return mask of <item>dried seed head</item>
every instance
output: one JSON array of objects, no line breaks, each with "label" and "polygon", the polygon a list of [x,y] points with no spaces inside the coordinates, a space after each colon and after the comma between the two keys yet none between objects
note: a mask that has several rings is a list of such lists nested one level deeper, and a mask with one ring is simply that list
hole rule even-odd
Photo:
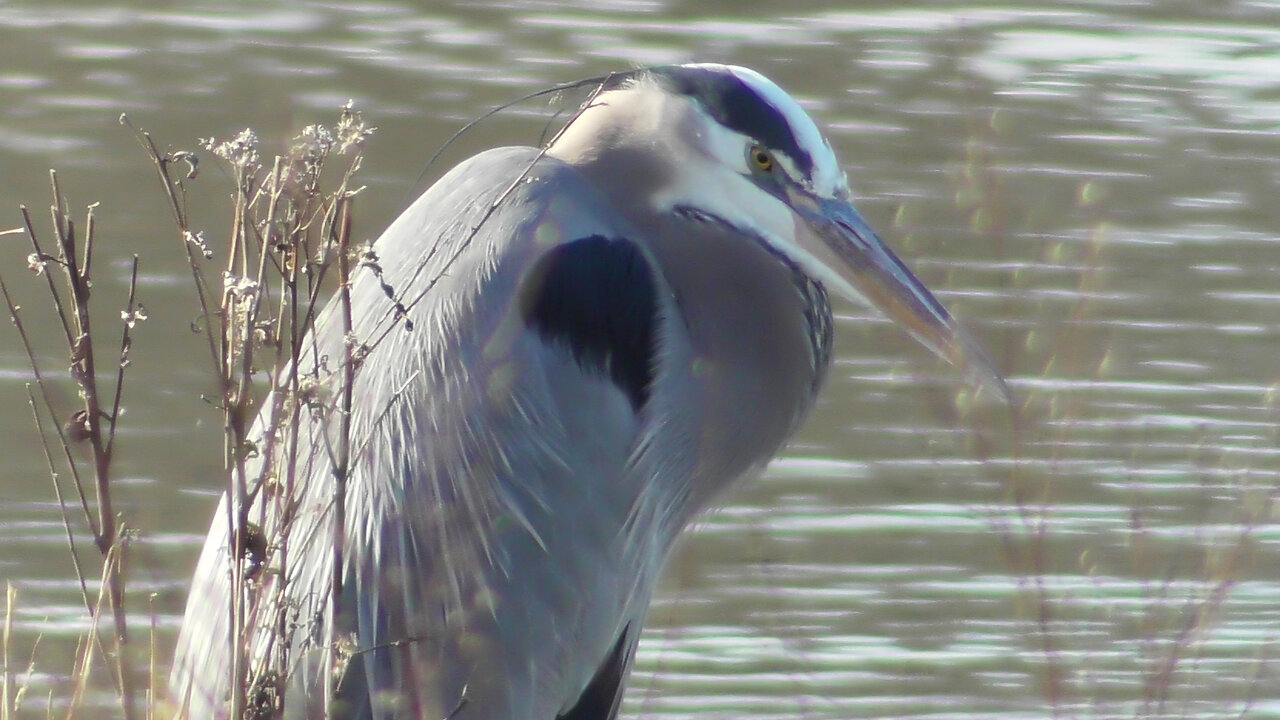
[{"label": "dried seed head", "polygon": [[218,157],[226,161],[238,169],[250,172],[256,172],[260,166],[260,160],[258,150],[259,141],[255,133],[250,129],[245,129],[231,140],[219,142],[214,138],[205,138],[199,139],[200,145]]},{"label": "dried seed head", "polygon": [[197,247],[205,259],[212,259],[214,255],[212,251],[207,244],[205,240],[203,231],[193,232],[189,231],[184,231],[184,238],[188,243]]},{"label": "dried seed head", "polygon": [[336,129],[338,144],[338,152],[343,155],[353,149],[359,150],[363,149],[364,142],[376,131],[375,127],[366,126],[360,112],[353,109],[353,101],[349,100],[342,108]]},{"label": "dried seed head", "polygon": [[124,310],[121,311],[121,318],[124,322],[127,328],[132,329],[135,327],[136,323],[145,321],[149,318],[144,305],[138,304],[132,311]]},{"label": "dried seed head", "polygon": [[28,268],[34,272],[37,276],[44,273],[48,264],[51,259],[49,256],[33,252],[27,256]]}]

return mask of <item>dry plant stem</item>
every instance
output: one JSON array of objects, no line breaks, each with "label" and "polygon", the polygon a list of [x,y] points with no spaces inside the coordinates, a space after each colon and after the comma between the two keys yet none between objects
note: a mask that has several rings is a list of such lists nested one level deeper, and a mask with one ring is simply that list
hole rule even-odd
[{"label": "dry plant stem", "polygon": [[[280,297],[288,299],[288,322],[285,328],[286,313],[282,311],[277,319],[275,336],[279,340],[287,331],[289,344],[277,343],[275,368],[288,367],[283,384],[285,392],[276,391],[272,396],[272,418],[280,418],[288,401],[290,418],[295,418],[287,424],[288,435],[285,439],[283,490],[281,498],[296,498],[296,473],[301,425],[297,420],[302,410],[299,395],[300,382],[298,362],[302,355],[303,332],[312,324],[300,325],[299,310],[299,270],[307,260],[308,254],[305,244],[300,246],[296,243],[288,245],[291,256],[279,270],[283,291]],[[281,577],[288,577],[291,569],[287,543],[279,543],[278,558]],[[287,607],[287,585],[283,581],[275,584],[273,601],[276,607]],[[276,637],[283,639],[289,636],[287,613],[281,612],[277,618]],[[291,526],[291,514],[287,501],[280,512],[282,528]],[[312,295],[305,310],[309,319],[317,300]],[[269,464],[278,456],[275,451],[265,456]],[[282,655],[280,664],[282,672],[288,661]]]},{"label": "dry plant stem", "polygon": [[[25,672],[22,681],[17,680],[18,670],[12,666],[13,615],[18,601],[17,588],[8,582],[7,587],[7,600],[3,642],[4,648],[4,658],[5,694],[4,705],[0,709],[0,718],[7,720],[11,717],[16,717],[21,710],[23,700],[32,683],[42,635],[37,634],[28,658]],[[46,707],[53,708],[51,689]]]},{"label": "dry plant stem", "polygon": [[[296,508],[298,462],[302,416],[313,401],[303,383],[319,370],[319,350],[309,330],[319,314],[326,272],[336,253],[342,266],[338,292],[345,298],[350,280],[350,200],[357,193],[346,189],[360,161],[358,151],[335,193],[322,192],[320,172],[334,142],[326,132],[304,133],[288,158],[277,158],[270,171],[264,172],[256,156],[256,138],[248,132],[231,142],[230,155],[204,145],[229,164],[233,175],[233,225],[220,269],[223,274],[220,300],[215,300],[202,263],[212,257],[198,234],[192,234],[184,207],[185,185],[171,170],[174,163],[185,162],[194,176],[193,156],[188,152],[159,153],[147,132],[134,129],[134,134],[154,165],[177,224],[200,299],[211,356],[220,385],[224,430],[224,457],[229,476],[226,524],[233,560],[227,569],[230,660],[230,712],[233,717],[266,710],[265,702],[279,702],[266,692],[282,690],[296,623],[286,588],[290,574],[285,542]],[[329,449],[329,469],[338,477],[336,494],[344,494],[349,462],[350,386],[359,363],[356,350],[349,347],[341,374],[345,395],[340,412],[343,440]],[[260,373],[272,379],[266,408],[255,407],[254,376]],[[258,595],[258,569],[272,576],[273,600]],[[247,545],[251,529],[270,528],[274,534],[254,540],[265,543],[266,552]],[[248,612],[275,612],[271,619],[260,618],[265,634],[248,628]],[[346,333],[352,328],[349,299],[342,300]],[[307,350],[315,354],[317,368],[301,362]],[[259,554],[252,563],[244,562],[251,552]],[[267,291],[278,279],[279,293]],[[309,245],[320,248],[314,261]],[[252,424],[256,415],[264,426]],[[333,437],[321,432],[323,442]]]},{"label": "dry plant stem", "polygon": [[[221,306],[223,333],[221,360],[225,422],[227,433],[224,459],[233,471],[233,496],[241,509],[248,498],[248,482],[245,464],[250,384],[252,378],[253,334],[258,305],[256,291],[241,292],[225,283]],[[238,179],[235,212],[226,272],[228,277],[248,277],[249,259],[247,255],[245,232],[252,179],[243,169]],[[241,304],[247,304],[248,308],[241,317]]]},{"label": "dry plant stem", "polygon": [[[107,559],[103,568],[103,580],[108,596],[108,605],[114,621],[115,639],[114,657],[118,686],[126,719],[135,718],[133,683],[127,665],[128,632],[124,603],[124,580],[121,570],[120,546],[110,488],[110,469],[111,455],[104,438],[102,421],[106,414],[102,409],[97,383],[97,373],[89,308],[91,280],[88,274],[93,238],[88,235],[85,240],[85,265],[77,261],[75,226],[65,212],[56,173],[51,172],[51,182],[56,203],[52,210],[55,220],[54,225],[60,250],[59,257],[69,289],[74,323],[74,340],[71,349],[71,373],[78,386],[84,402],[85,422],[93,457],[99,533],[95,539],[100,552]],[[93,209],[89,208],[87,227],[93,228]],[[115,417],[111,416],[108,421],[110,426],[115,426]]]},{"label": "dry plant stem", "polygon": [[[306,252],[297,248],[305,246],[305,229],[292,224],[288,212],[292,199],[284,197],[290,172],[281,156],[277,156],[265,181],[252,192],[242,209],[247,216],[240,220],[241,227],[251,229],[258,244],[255,261],[251,264],[247,248],[247,236],[243,238],[239,274],[246,277],[252,268],[256,290],[254,312],[249,316],[237,316],[230,322],[245,324],[239,331],[246,340],[245,354],[259,350],[253,341],[265,312],[266,321],[262,325],[275,328],[275,339],[280,337],[285,319],[283,300],[275,301],[267,291],[269,267],[282,284],[280,298],[296,298],[297,264],[281,264],[272,253]],[[256,440],[263,446],[256,448],[263,460],[254,494],[261,492],[261,482],[276,475],[279,439],[277,429],[286,400],[296,398],[298,353],[286,354],[283,345],[277,341],[270,375],[273,379],[269,415],[272,421]],[[279,697],[279,684],[270,679],[286,677],[288,662],[289,617],[286,611],[286,582],[275,583],[274,607],[278,608],[273,632],[269,633],[255,666],[246,669],[246,687],[254,688],[256,698],[272,686]],[[286,491],[276,498],[291,498],[299,424],[290,421],[286,449],[289,459],[284,466]],[[288,577],[289,569],[284,544],[267,539],[278,554],[272,569],[280,578]],[[283,538],[290,521],[288,502],[277,503],[274,511],[280,522]],[[260,527],[266,527],[269,501],[258,504],[259,516],[253,521]],[[264,202],[266,206],[265,218],[259,223],[250,223],[248,214]],[[290,224],[284,232],[277,228],[282,221]],[[250,521],[242,514],[241,522],[246,525]],[[246,508],[256,499],[246,498]],[[266,228],[265,238],[259,228]]]},{"label": "dry plant stem", "polygon": [[[92,533],[98,537],[93,515],[89,510],[75,463],[70,453],[70,441],[65,435],[54,408],[19,313],[1,277],[0,292],[4,296],[11,320],[17,329],[31,368],[41,391],[41,397],[64,454],[64,458],[73,475],[82,510]],[[89,597],[86,578],[80,560],[70,522],[70,515],[58,477],[48,440],[35,397],[28,383],[27,390],[28,398],[55,494],[60,508],[63,527],[77,580],[80,587],[83,601],[90,617],[96,617],[97,609]],[[100,635],[94,632],[91,639],[102,655],[106,657]]]},{"label": "dry plant stem", "polygon": [[[52,272],[45,272],[45,276],[48,284],[50,296],[54,304],[55,310],[64,332],[66,342],[69,347],[73,344],[72,332],[67,320],[68,314],[64,309],[61,295],[58,291]],[[28,238],[31,240],[33,249],[39,259],[51,259],[51,256],[47,255],[39,244],[29,212],[25,205],[20,208]],[[55,217],[55,226],[57,221]]]},{"label": "dry plant stem", "polygon": [[[1035,497],[1032,478],[1025,477],[1022,472],[1023,430],[1028,426],[1021,407],[1014,405],[1010,407],[1013,460],[1005,485],[1017,514],[1017,527],[1003,517],[993,517],[991,522],[999,532],[1007,563],[1014,569],[1020,591],[1033,603],[1040,651],[1046,662],[1042,692],[1054,718],[1062,716],[1067,695],[1066,678],[1068,669],[1064,667],[1057,637],[1053,631],[1054,609],[1046,579],[1052,571],[1047,520],[1050,486],[1042,481],[1040,497]],[[980,212],[985,222],[983,234],[992,243],[1003,245],[1008,236],[1006,225],[1009,209],[1001,198],[1007,197],[996,162],[986,143],[974,141],[967,146],[968,166],[973,171],[965,174],[980,200],[972,209],[975,219]],[[974,133],[977,138],[994,132],[995,124],[993,117]],[[978,456],[985,461],[991,458],[990,450],[979,434]],[[1027,538],[1025,543],[1014,542],[1021,537]]]},{"label": "dry plant stem", "polygon": [[[70,442],[63,432],[61,423],[58,419],[52,400],[24,326],[18,313],[18,309],[0,278],[0,290],[5,296],[10,318],[17,329],[32,372],[41,393],[42,400],[58,435],[66,463],[70,470],[86,522],[95,540],[100,536],[99,526],[90,509],[84,491],[84,485],[79,473],[78,466],[71,454]],[[59,318],[65,330],[68,349],[74,344],[59,292],[50,272],[44,272],[49,277],[49,289]],[[37,257],[57,260],[44,252],[32,225],[26,208],[22,206],[21,210],[26,222],[28,236]]]},{"label": "dry plant stem", "polygon": [[[72,696],[65,715],[65,720],[76,720],[81,717],[80,712],[88,682],[95,643],[82,641],[77,664],[72,676],[73,686]],[[92,613],[88,637],[96,637],[99,632],[99,621],[102,615],[103,606],[110,604],[109,590],[105,585],[100,588],[96,612]],[[116,565],[118,546],[112,548],[105,559],[104,566]]]},{"label": "dry plant stem", "polygon": [[148,598],[148,604],[151,621],[149,631],[149,656],[148,679],[148,700],[146,708],[146,720],[153,720],[159,699],[159,689],[157,684],[159,676],[159,669],[157,665],[158,652],[157,637],[157,624],[158,617],[154,605],[157,593],[151,593]]},{"label": "dry plant stem", "polygon": [[[92,282],[90,273],[96,224],[93,205],[88,209],[82,257],[77,258],[75,225],[65,208],[56,174],[51,171],[50,176],[54,202],[51,211],[58,247],[57,262],[67,283],[71,314],[50,278],[50,289],[67,335],[71,361],[71,372],[84,403],[83,423],[92,452],[98,512],[96,522],[89,512],[75,464],[70,455],[69,443],[55,419],[54,423],[77,482],[77,488],[98,548],[103,557],[102,588],[113,617],[115,634],[114,658],[115,682],[126,719],[135,717],[133,682],[128,667],[128,632],[124,602],[123,547],[112,508],[110,466],[123,380],[123,349],[111,414],[102,409],[98,385],[89,306]],[[24,333],[23,339],[51,416],[53,410]],[[136,258],[129,293],[129,313],[133,312],[136,289]],[[125,350],[130,343],[130,323],[126,323],[121,345]],[[48,257],[39,247],[37,237],[28,229],[39,259]],[[87,592],[77,558],[77,570],[87,602]],[[52,460],[46,444],[46,457],[53,475]],[[64,512],[64,526],[70,538],[70,529]],[[92,637],[96,643],[101,639],[95,632]],[[105,431],[102,422],[104,416],[108,421]],[[91,656],[92,641],[85,657]],[[98,617],[90,607],[96,625]],[[16,316],[10,300],[11,316]]]},{"label": "dry plant stem", "polygon": [[106,454],[110,458],[114,445],[117,423],[121,406],[123,388],[126,370],[129,365],[128,357],[132,344],[132,327],[134,314],[137,310],[136,301],[136,294],[139,258],[136,254],[132,256],[130,278],[125,314],[126,318],[122,325],[122,329],[120,349],[112,408],[110,415],[109,431],[106,443]]},{"label": "dry plant stem", "polygon": [[[247,427],[252,373],[252,330],[255,324],[257,302],[252,292],[240,290],[228,280],[224,284],[221,306],[222,348],[220,355],[220,373],[224,414],[224,462],[231,471],[227,512],[228,534],[235,546],[229,567],[231,592],[230,597],[232,668],[232,717],[242,717],[247,706],[246,691],[249,685],[248,639],[246,635],[246,578],[240,570],[240,559],[244,557],[248,539],[246,514],[250,505],[246,460]],[[245,233],[253,179],[246,168],[240,166],[237,170],[234,214],[225,274],[226,278],[245,277],[248,264]],[[249,304],[243,312],[240,307]]]},{"label": "dry plant stem", "polygon": [[1052,717],[1061,717],[1066,696],[1065,674],[1056,637],[1052,630],[1054,616],[1049,592],[1045,580],[1049,573],[1048,531],[1046,514],[1047,498],[1042,497],[1036,502],[1030,495],[1027,479],[1022,477],[1020,470],[1023,444],[1022,434],[1025,424],[1020,407],[1013,405],[1010,409],[1013,459],[1007,485],[1013,495],[1014,504],[1022,530],[1029,533],[1030,547],[1021,548],[1014,543],[1015,534],[1005,521],[998,521],[1006,557],[1010,565],[1018,569],[1017,577],[1020,588],[1025,592],[1030,584],[1030,594],[1035,606],[1035,618],[1042,654],[1047,661],[1043,691],[1051,707]]},{"label": "dry plant stem", "polygon": [[[109,484],[109,456],[102,441],[102,412],[97,391],[95,358],[93,349],[91,323],[88,304],[90,298],[89,279],[79,267],[75,254],[75,226],[68,218],[65,226],[58,222],[58,215],[63,214],[60,198],[56,207],[52,208],[55,215],[55,228],[60,249],[59,257],[71,292],[71,302],[75,323],[73,339],[70,345],[72,365],[72,376],[79,386],[85,405],[88,439],[92,446],[98,504],[98,523],[99,531],[95,540],[101,553],[107,553],[114,543],[116,534],[115,519],[112,509]],[[52,173],[55,197],[61,198],[55,175]]]},{"label": "dry plant stem", "polygon": [[[331,590],[332,625],[336,626],[342,611],[341,602],[343,579],[343,543],[346,536],[346,502],[350,455],[350,430],[357,347],[351,341],[353,334],[353,322],[350,293],[350,259],[349,250],[351,225],[350,210],[351,198],[345,195],[345,181],[338,195],[337,261],[339,278],[339,289],[344,337],[347,341],[343,364],[342,391],[338,455],[333,470],[335,485],[335,525]],[[336,673],[330,684],[331,697],[335,697],[340,677]],[[331,663],[337,664],[338,642],[331,642]]]},{"label": "dry plant stem", "polygon": [[135,137],[153,164],[177,226],[192,275],[201,309],[201,316],[204,321],[204,332],[213,366],[220,376],[221,370],[216,338],[211,322],[212,318],[208,297],[208,285],[200,269],[200,263],[195,250],[187,238],[192,234],[183,201],[179,199],[175,187],[182,191],[185,197],[185,187],[182,182],[173,180],[169,172],[169,167],[172,161],[158,151],[149,133],[134,128],[125,115],[121,115],[120,122],[134,132]]},{"label": "dry plant stem", "polygon": [[[210,289],[201,268],[201,258],[189,238],[196,237],[191,228],[183,201],[179,199],[179,191],[186,192],[182,180],[175,180],[169,171],[173,157],[158,150],[148,132],[133,127],[126,116],[121,115],[121,122],[133,131],[138,142],[153,164],[172,213],[192,276],[203,320],[203,327],[214,370],[221,386],[221,402],[224,414],[224,463],[232,470],[230,494],[232,501],[227,503],[227,530],[229,539],[237,537],[239,503],[245,499],[243,455],[243,420],[235,415],[231,376],[230,343],[227,336],[229,320],[226,314],[227,293],[224,288],[220,313],[216,316],[211,310]],[[245,704],[246,669],[243,624],[243,579],[235,564],[228,565],[230,592],[228,596],[229,632],[227,640],[230,647],[232,686],[231,708],[233,717],[241,717]],[[235,219],[237,229],[243,225],[242,177],[237,177],[237,204]],[[232,249],[228,257],[229,268],[237,253],[238,230],[233,232]]]},{"label": "dry plant stem", "polygon": [[[283,450],[278,449],[281,439],[277,431],[281,417],[297,418],[300,411],[298,366],[301,358],[301,337],[307,326],[300,326],[298,312],[299,269],[307,256],[307,222],[293,220],[302,214],[288,212],[296,201],[285,197],[286,181],[290,174],[282,157],[276,156],[266,189],[267,213],[263,226],[268,229],[268,237],[258,239],[261,244],[258,267],[258,282],[264,288],[269,261],[280,283],[280,300],[272,316],[276,349],[272,373],[273,383],[268,417],[273,418],[271,427],[264,432],[266,445],[262,450],[265,466],[263,477],[277,476],[277,469],[283,470],[283,492],[279,492],[275,510],[280,541],[276,545],[276,565],[278,577],[289,578],[288,544],[284,542],[292,522],[291,498],[295,497],[296,469],[301,423],[294,420],[287,421]],[[275,618],[275,629],[267,641],[256,677],[266,677],[265,673],[274,672],[277,678],[284,678],[287,672],[290,630],[286,582],[276,582],[271,607],[279,608]],[[289,227],[282,231],[277,229],[282,209]],[[288,344],[278,341],[288,335]],[[280,257],[273,256],[272,249],[276,249]]]},{"label": "dry plant stem", "polygon": [[69,511],[58,478],[43,422],[37,406],[35,397],[31,390],[30,384],[27,384],[26,389],[34,423],[41,441],[41,445],[54,489],[56,499],[59,505],[64,530],[74,570],[81,592],[82,599],[88,612],[93,613],[93,607],[89,597],[87,584],[76,546],[75,537],[69,522]]},{"label": "dry plant stem", "polygon": [[[38,362],[18,310],[1,277],[0,290],[5,299],[10,318],[17,330],[52,426],[59,439],[65,461],[73,476],[74,484],[86,522],[99,547],[103,546],[100,527],[89,507],[78,470],[78,466],[71,454],[71,442],[60,423]],[[95,631],[92,635],[92,640],[104,657],[109,657],[101,645],[101,637],[96,633],[98,608],[89,601],[86,579],[75,548],[74,537],[61,488],[35,399],[28,386],[28,395],[45,454],[49,472],[62,512],[63,525],[87,611],[94,620]],[[46,258],[67,267],[63,258],[55,258],[44,253],[30,220],[26,208],[22,208],[29,238],[38,258]],[[112,677],[117,691],[123,693],[128,679],[121,679],[124,668],[119,634],[117,633],[117,654],[116,677]],[[50,291],[55,299],[55,307],[66,310],[56,285],[51,283]],[[123,608],[115,612],[118,626],[124,619]],[[71,225],[64,229],[56,218],[55,224],[63,234],[71,232]],[[59,315],[65,328],[69,328],[66,317]],[[104,582],[108,574],[104,563]]]},{"label": "dry plant stem", "polygon": [[[1021,476],[1024,420],[1021,407],[1011,406],[1012,461],[1006,486],[1012,494],[1022,531],[1030,533],[1030,547],[1021,547],[1014,542],[1019,535],[1004,518],[993,516],[990,521],[999,532],[1006,560],[1015,569],[1019,589],[1033,600],[1038,638],[1041,644],[1040,651],[1047,661],[1043,692],[1050,705],[1052,717],[1061,717],[1066,696],[1065,675],[1056,638],[1052,631],[1053,609],[1045,579],[1048,574],[1048,536],[1043,497],[1037,510],[1029,494],[1027,480]],[[985,461],[991,460],[988,455],[979,455]]]},{"label": "dry plant stem", "polygon": [[[1019,588],[1033,602],[1040,651],[1046,661],[1043,692],[1055,718],[1062,716],[1066,693],[1065,682],[1066,670],[1062,665],[1057,639],[1052,630],[1054,615],[1046,578],[1051,571],[1047,528],[1048,484],[1044,484],[1040,498],[1033,496],[1032,480],[1022,475],[1023,430],[1028,426],[1021,407],[1015,404],[1010,406],[1010,424],[1013,459],[1005,486],[1010,494],[1017,513],[1017,529],[1005,518],[993,517],[991,521],[1000,534],[1007,563],[1015,569]],[[1001,198],[1007,197],[996,164],[985,143],[972,142],[968,147],[968,166],[974,171],[965,175],[975,186],[981,201],[972,208],[976,215],[980,210],[987,224],[982,234],[994,243],[1003,244],[1007,237],[1006,220],[1009,213]],[[991,460],[991,450],[979,431],[977,455],[984,461]],[[993,131],[994,123],[989,121],[976,134],[980,136]],[[1014,541],[1023,535],[1029,539],[1025,546]]]},{"label": "dry plant stem", "polygon": [[0,693],[0,700],[3,704],[0,708],[0,720],[8,720],[18,710],[15,706],[16,695],[14,683],[17,674],[13,669],[11,663],[11,657],[13,617],[17,596],[16,589],[10,581],[6,586],[6,603],[3,632],[2,647],[2,658],[3,666],[0,671],[3,675],[3,687]]},{"label": "dry plant stem", "polygon": [[1193,646],[1194,636],[1208,625],[1213,614],[1222,607],[1240,575],[1247,546],[1256,524],[1252,522],[1245,525],[1226,561],[1226,565],[1220,571],[1220,579],[1214,584],[1208,597],[1202,600],[1188,599],[1186,618],[1176,637],[1171,641],[1169,650],[1158,664],[1155,672],[1148,676],[1144,689],[1144,715],[1165,716],[1174,675],[1184,656]]},{"label": "dry plant stem", "polygon": [[[75,464],[70,452],[70,442],[65,436],[59,422],[33,350],[20,315],[18,306],[14,302],[1,276],[0,278],[0,293],[5,299],[10,319],[17,330],[37,385],[40,389],[42,400],[59,438],[66,462],[71,469],[83,513],[92,533],[97,537],[97,528],[87,502]],[[61,491],[57,479],[57,475],[50,458],[49,467],[56,493],[61,499]],[[71,534],[69,519],[64,510],[63,520],[67,533]],[[86,592],[86,606],[89,606]],[[38,412],[37,423],[39,429]]]}]

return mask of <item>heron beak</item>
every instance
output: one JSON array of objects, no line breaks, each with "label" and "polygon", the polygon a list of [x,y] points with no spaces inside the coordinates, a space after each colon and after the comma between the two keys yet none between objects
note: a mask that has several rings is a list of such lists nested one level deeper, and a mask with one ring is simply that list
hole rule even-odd
[{"label": "heron beak", "polygon": [[790,187],[787,193],[791,206],[811,232],[797,232],[797,238],[802,251],[810,255],[826,271],[821,274],[830,287],[853,301],[871,305],[883,312],[929,350],[1000,394],[1007,402],[1013,396],[993,362],[932,294],[883,242],[851,204],[840,200],[817,197],[798,187]]}]

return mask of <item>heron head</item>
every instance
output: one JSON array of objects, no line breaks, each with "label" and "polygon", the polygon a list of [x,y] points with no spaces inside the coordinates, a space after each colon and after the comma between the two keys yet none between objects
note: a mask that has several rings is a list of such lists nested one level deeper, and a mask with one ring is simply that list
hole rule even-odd
[{"label": "heron head", "polygon": [[[682,213],[723,223],[762,243],[829,290],[851,301],[881,310],[927,348],[1008,398],[1008,389],[994,365],[934,296],[883,242],[853,206],[848,183],[830,143],[800,104],[765,76],[743,67],[709,64],[659,66],[614,76],[550,152],[572,162],[590,161],[624,147],[637,172],[647,163],[662,170],[648,173],[654,182],[623,181],[630,190],[644,196],[647,211]],[[611,176],[624,175],[615,168]]]}]

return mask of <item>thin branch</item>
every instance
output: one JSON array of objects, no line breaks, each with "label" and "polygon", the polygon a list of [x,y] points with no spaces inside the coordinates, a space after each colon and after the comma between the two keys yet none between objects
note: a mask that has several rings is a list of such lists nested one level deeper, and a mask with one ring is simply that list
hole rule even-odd
[{"label": "thin branch", "polygon": [[132,255],[130,279],[126,307],[123,317],[120,349],[112,408],[109,418],[109,429],[105,453],[111,458],[120,414],[125,374],[130,363],[129,355],[132,344],[132,329],[138,317],[135,303],[139,260],[138,254]]},{"label": "thin branch", "polygon": [[87,582],[80,561],[74,535],[70,523],[69,511],[60,485],[45,430],[30,383],[26,383],[26,390],[33,419],[40,439],[43,452],[61,514],[64,529],[76,577],[86,609],[91,615],[94,611],[87,587]]},{"label": "thin branch", "polygon": [[[132,131],[136,139],[153,164],[177,226],[196,290],[197,297],[201,308],[201,316],[204,320],[204,331],[214,369],[221,375],[220,357],[211,322],[212,316],[208,299],[208,285],[200,269],[200,261],[190,239],[197,236],[191,231],[183,205],[174,190],[175,186],[182,188],[181,182],[174,182],[169,173],[169,164],[174,161],[158,151],[149,133],[133,127],[126,115],[120,115],[120,122]],[[194,178],[194,167],[187,177]]]},{"label": "thin branch", "polygon": [[90,532],[96,540],[101,535],[96,520],[89,506],[77,465],[71,454],[70,446],[71,442],[66,436],[62,425],[59,421],[46,383],[19,312],[19,307],[14,302],[1,276],[0,278],[0,293],[4,297],[11,322],[15,325],[25,352],[37,386],[40,390],[41,398],[60,442],[66,462],[72,474],[80,505]]},{"label": "thin branch", "polygon": [[[56,313],[62,325],[67,345],[71,345],[73,341],[73,335],[67,319],[69,317],[64,308],[61,294],[58,290],[52,273],[44,272]],[[32,222],[28,208],[20,205],[20,211],[23,217],[26,233],[31,242],[34,253],[34,258],[38,263],[52,257],[46,253],[40,244]]]},{"label": "thin branch", "polygon": [[[346,534],[346,510],[347,488],[350,469],[350,440],[354,379],[359,349],[353,342],[353,322],[350,289],[350,258],[349,249],[351,228],[350,199],[345,196],[345,183],[338,193],[338,210],[336,243],[344,353],[341,386],[342,397],[339,415],[340,425],[338,455],[332,470],[335,484],[334,506],[335,510],[331,586],[331,629],[335,627],[342,612],[341,599],[343,591],[344,545]],[[331,686],[335,694],[340,677],[333,677]],[[331,654],[338,652],[337,643],[333,642],[330,647]]]}]

